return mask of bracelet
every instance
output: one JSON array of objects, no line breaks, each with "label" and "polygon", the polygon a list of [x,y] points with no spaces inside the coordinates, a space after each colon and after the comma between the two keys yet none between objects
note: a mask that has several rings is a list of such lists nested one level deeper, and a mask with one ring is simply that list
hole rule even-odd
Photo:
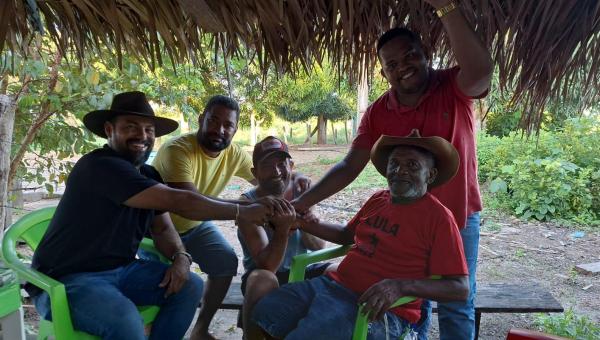
[{"label": "bracelet", "polygon": [[185,256],[188,260],[190,264],[190,266],[193,262],[191,254],[187,253],[189,252],[182,251],[178,251],[173,254],[170,259],[171,261],[175,261],[176,257],[180,255],[181,255]]},{"label": "bracelet", "polygon": [[436,10],[436,13],[439,18],[441,18],[454,10],[458,7],[456,2],[455,1],[451,1],[450,3]]},{"label": "bracelet", "polygon": [[235,225],[238,225],[239,211],[239,203],[236,203],[236,210],[235,221]]}]

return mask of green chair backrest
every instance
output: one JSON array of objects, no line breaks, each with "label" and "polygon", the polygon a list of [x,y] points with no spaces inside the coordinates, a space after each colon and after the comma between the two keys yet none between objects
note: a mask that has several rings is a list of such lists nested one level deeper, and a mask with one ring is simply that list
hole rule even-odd
[{"label": "green chair backrest", "polygon": [[4,237],[2,249],[5,249],[5,243],[10,243],[16,246],[16,242],[20,240],[24,241],[32,250],[36,249],[45,233],[57,207],[47,207],[31,212],[24,216],[12,225],[7,231]]}]

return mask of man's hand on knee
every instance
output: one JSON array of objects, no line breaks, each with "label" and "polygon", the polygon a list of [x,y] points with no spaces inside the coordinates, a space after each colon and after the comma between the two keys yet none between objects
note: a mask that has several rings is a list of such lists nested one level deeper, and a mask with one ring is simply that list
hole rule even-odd
[{"label": "man's hand on knee", "polygon": [[181,290],[189,278],[190,266],[191,264],[187,257],[181,256],[177,256],[172,265],[166,270],[165,275],[159,285],[162,288],[166,287],[165,298]]}]

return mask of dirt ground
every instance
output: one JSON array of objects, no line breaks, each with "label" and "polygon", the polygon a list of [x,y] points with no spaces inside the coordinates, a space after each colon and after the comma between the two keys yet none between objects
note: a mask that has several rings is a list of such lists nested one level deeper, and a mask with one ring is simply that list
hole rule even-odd
[{"label": "dirt ground", "polygon": [[[583,236],[573,234],[577,229],[562,227],[553,223],[525,222],[505,214],[485,210],[482,214],[482,224],[477,279],[478,283],[520,283],[527,282],[536,283],[548,290],[567,309],[572,307],[577,314],[587,316],[596,323],[600,323],[600,276],[590,276],[577,273],[573,269],[575,265],[600,261],[600,231],[583,230]],[[345,190],[322,202],[315,208],[321,219],[335,222],[344,222],[349,220],[367,198],[379,188]],[[291,152],[298,170],[306,173],[316,182],[332,165],[326,165],[317,158],[333,160],[338,159],[346,153],[345,149],[337,146],[317,149],[294,148]],[[534,314],[483,314],[481,320],[480,339],[505,339],[507,332],[512,327],[534,329]],[[237,311],[219,310],[211,326],[211,332],[220,339],[241,339],[243,333],[236,327]],[[239,258],[238,276],[233,280],[239,280],[243,272],[241,263],[242,253],[236,234],[235,226],[230,222],[219,222],[222,232],[235,248]],[[242,180],[234,179],[222,195],[223,198],[237,198],[241,192],[249,189],[250,185]],[[29,306],[27,320],[31,329],[35,329],[36,319],[35,311]],[[437,322],[434,318],[434,326],[429,336],[433,339],[437,338]],[[56,204],[56,202],[40,202],[29,207],[33,208],[41,205]]]}]

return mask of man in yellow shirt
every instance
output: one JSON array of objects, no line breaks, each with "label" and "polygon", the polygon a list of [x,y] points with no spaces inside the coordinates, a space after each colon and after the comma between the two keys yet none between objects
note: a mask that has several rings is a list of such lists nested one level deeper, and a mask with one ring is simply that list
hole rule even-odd
[{"label": "man in yellow shirt", "polygon": [[[152,163],[168,185],[175,188],[187,190],[215,198],[220,194],[233,176],[241,177],[255,185],[256,181],[251,171],[252,161],[250,155],[239,146],[230,142],[237,131],[239,116],[239,104],[230,97],[219,95],[211,97],[198,119],[199,129],[196,133],[190,133],[175,138],[162,145]],[[222,235],[217,226],[210,221],[197,221],[189,220],[172,213],[171,218],[186,248],[191,254],[193,259],[208,276],[198,320],[192,332],[193,337],[205,339],[215,339],[208,331],[210,322],[226,294],[232,279],[237,273],[238,260],[235,251]]]}]

